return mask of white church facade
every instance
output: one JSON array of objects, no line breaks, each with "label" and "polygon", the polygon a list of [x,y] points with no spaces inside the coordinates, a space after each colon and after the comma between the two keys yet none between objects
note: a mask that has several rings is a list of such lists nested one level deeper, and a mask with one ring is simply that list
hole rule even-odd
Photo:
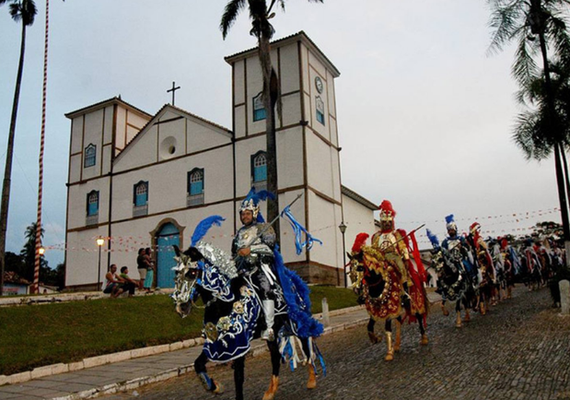
[{"label": "white church facade", "polygon": [[[232,69],[233,128],[228,129],[171,105],[166,105],[153,116],[116,97],[66,114],[71,121],[66,228],[66,287],[73,289],[91,288],[103,280],[109,264],[128,265],[131,277],[138,278],[136,267],[137,248],[151,247],[157,265],[156,284],[160,287],[173,287],[173,244],[186,248],[196,223],[215,213],[227,219],[221,227],[212,228],[206,239],[229,252],[234,233],[240,228],[239,205],[252,186],[266,188],[265,111],[261,102],[262,76],[256,48],[224,58]],[[334,80],[341,74],[303,31],[272,43],[272,60],[280,79],[283,111],[276,124],[279,205],[283,207],[300,194],[304,195],[290,208],[298,221],[324,243],[296,255],[292,231],[285,221],[281,221],[280,246],[286,263],[309,282],[344,285],[343,239],[347,251],[358,232],[374,233],[374,212],[376,205],[342,185]],[[341,224],[348,226],[345,235],[338,229]],[[104,238],[103,246],[98,248],[96,238]]]}]

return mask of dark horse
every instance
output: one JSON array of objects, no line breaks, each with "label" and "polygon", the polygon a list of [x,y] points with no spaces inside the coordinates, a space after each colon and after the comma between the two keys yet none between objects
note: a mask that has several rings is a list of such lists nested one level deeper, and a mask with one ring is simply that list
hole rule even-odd
[{"label": "dark horse", "polygon": [[[220,383],[209,377],[206,367],[207,361],[222,362],[233,361],[236,400],[242,400],[245,375],[245,357],[250,348],[250,340],[258,336],[264,322],[260,300],[247,280],[238,275],[234,262],[227,254],[211,245],[201,241],[183,253],[175,247],[177,264],[175,282],[175,290],[172,296],[176,304],[176,311],[183,316],[189,315],[195,299],[200,297],[205,305],[204,330],[205,341],[202,353],[194,362],[195,370],[206,390],[219,394],[223,390]],[[266,342],[271,356],[272,375],[269,387],[262,399],[269,400],[274,398],[278,388],[280,366],[282,358],[292,364],[308,362],[309,379],[306,388],[311,389],[316,388],[316,359],[322,359],[312,338],[300,338],[296,336],[296,327],[285,313],[275,317],[273,330],[280,336],[277,340]]]},{"label": "dark horse", "polygon": [[[374,329],[377,320],[385,320],[384,328],[387,344],[387,353],[384,360],[391,361],[394,357],[394,351],[399,351],[401,342],[401,324],[406,317],[418,322],[421,335],[420,345],[428,345],[428,340],[424,326],[427,313],[427,299],[424,288],[415,288],[410,288],[410,298],[403,298],[404,292],[399,271],[396,265],[384,258],[382,254],[371,246],[364,245],[368,234],[359,234],[353,247],[352,252],[348,254],[351,261],[351,279],[353,283],[353,289],[358,296],[358,302],[365,305],[370,317],[367,329],[369,338],[373,344],[380,342],[382,337],[377,336]],[[395,340],[392,344],[392,319],[398,322]],[[413,291],[417,289],[417,294]]]}]

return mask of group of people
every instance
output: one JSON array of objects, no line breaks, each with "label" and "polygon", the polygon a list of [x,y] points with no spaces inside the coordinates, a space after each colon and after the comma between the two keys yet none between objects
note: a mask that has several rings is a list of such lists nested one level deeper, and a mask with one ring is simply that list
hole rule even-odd
[{"label": "group of people", "polygon": [[136,289],[143,290],[147,293],[151,293],[153,285],[155,265],[151,255],[151,248],[139,248],[137,259],[137,268],[140,276],[139,280],[132,279],[128,274],[128,266],[122,266],[118,274],[116,264],[111,265],[106,275],[106,284],[103,293],[110,294],[111,298],[115,298],[128,291],[128,296],[131,297],[134,295]]},{"label": "group of people", "polygon": [[[477,222],[471,223],[468,234],[460,235],[452,214],[446,217],[447,236],[440,245],[435,236],[427,231],[433,246],[431,267],[437,272],[437,291],[442,295],[443,307],[449,294],[462,294],[467,297],[466,308],[470,305],[484,314],[490,306],[497,304],[500,300],[511,297],[511,292],[515,282],[522,282],[531,290],[544,286],[554,277],[556,271],[565,264],[565,254],[552,238],[541,239],[528,237],[517,243],[510,243],[507,237],[489,237],[485,240],[481,234],[481,225]],[[453,284],[458,290],[452,289]],[[450,276],[457,276],[455,280]]]}]

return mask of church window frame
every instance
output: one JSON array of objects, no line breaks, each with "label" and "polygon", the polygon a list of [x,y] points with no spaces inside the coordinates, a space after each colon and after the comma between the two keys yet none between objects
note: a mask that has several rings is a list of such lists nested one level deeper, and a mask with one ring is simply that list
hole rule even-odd
[{"label": "church window frame", "polygon": [[149,186],[149,182],[140,180],[133,187],[133,217],[142,216],[148,214],[148,204]]},{"label": "church window frame", "polygon": [[86,194],[86,225],[93,225],[98,223],[99,209],[99,191],[93,190]]},{"label": "church window frame", "polygon": [[96,145],[92,143],[91,143],[85,148],[84,163],[84,168],[87,168],[92,167],[96,165]]},{"label": "church window frame", "polygon": [[259,94],[252,99],[253,120],[254,122],[258,121],[265,120],[267,116],[266,113],[263,100],[263,92],[259,92]]},{"label": "church window frame", "polygon": [[204,168],[195,168],[188,172],[187,177],[187,205],[188,207],[200,205],[204,204],[205,175]]},{"label": "church window frame", "polygon": [[317,96],[315,100],[316,113],[316,117],[317,121],[321,123],[324,126],[326,126],[325,122],[324,103],[320,96]]},{"label": "church window frame", "polygon": [[268,156],[267,152],[261,150],[251,156],[251,172],[252,186],[255,186],[257,190],[265,190],[267,186],[267,170]]}]

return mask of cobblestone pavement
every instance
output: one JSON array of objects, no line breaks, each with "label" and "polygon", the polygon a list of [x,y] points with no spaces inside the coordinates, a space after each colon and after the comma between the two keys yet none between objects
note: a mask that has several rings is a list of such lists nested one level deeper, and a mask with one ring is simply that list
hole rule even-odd
[{"label": "cobblestone pavement", "polygon": [[[429,345],[420,347],[417,326],[405,324],[402,331],[402,348],[393,362],[384,362],[385,343],[370,345],[363,326],[325,336],[318,341],[327,362],[328,376],[319,379],[319,387],[311,392],[305,389],[306,372],[304,367],[294,373],[283,366],[277,400],[342,399],[417,399],[520,400],[570,399],[570,317],[562,317],[552,308],[548,290],[529,292],[522,286],[515,290],[513,298],[493,307],[488,315],[472,314],[472,321],[460,329],[455,328],[453,312],[449,317],[442,317],[440,309],[435,309],[428,320]],[[225,393],[218,396],[205,392],[193,373],[130,392],[103,397],[107,400],[124,400],[134,398],[143,400],[166,399],[233,399],[233,371],[228,365],[210,369],[211,375],[225,386]],[[268,354],[246,360],[245,399],[261,399],[270,379],[270,363]]]}]

